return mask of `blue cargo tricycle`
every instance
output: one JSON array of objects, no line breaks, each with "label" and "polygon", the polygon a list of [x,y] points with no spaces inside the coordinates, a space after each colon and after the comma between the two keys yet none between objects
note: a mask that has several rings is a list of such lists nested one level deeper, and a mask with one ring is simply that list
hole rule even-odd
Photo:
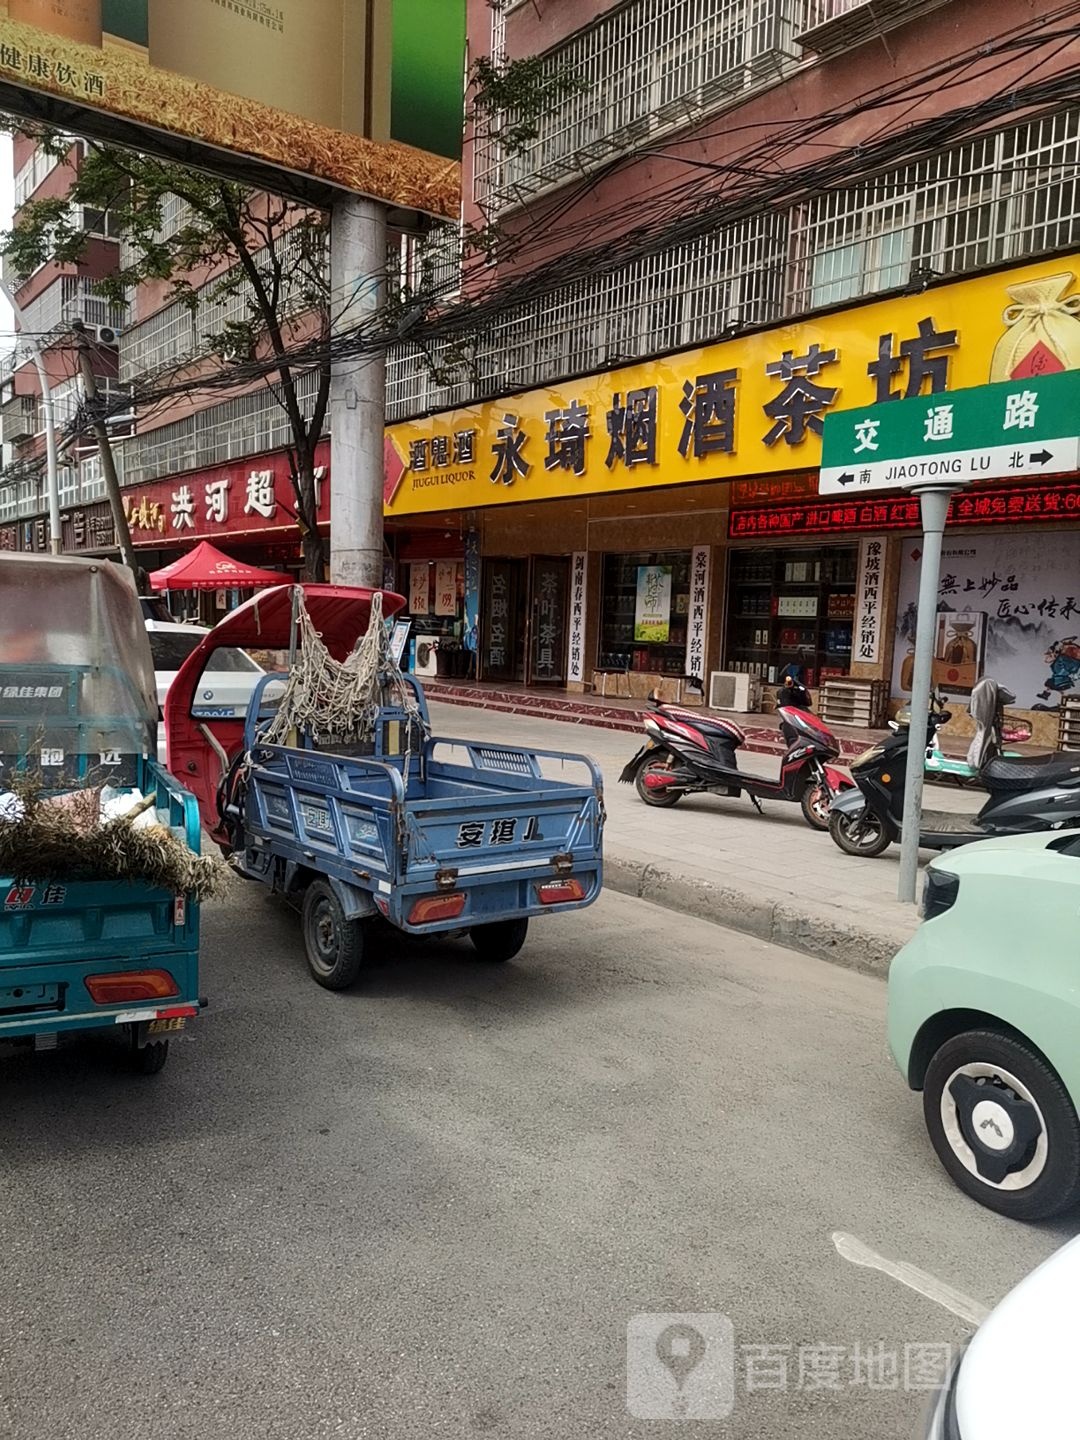
[{"label": "blue cargo tricycle", "polygon": [[[165,700],[169,766],[199,797],[204,822],[242,875],[290,898],[299,907],[306,959],[315,981],[332,990],[351,985],[376,946],[379,921],[416,937],[467,933],[482,959],[505,962],[521,950],[531,917],[585,907],[598,897],[602,881],[601,845],[604,816],[601,771],[583,756],[432,736],[423,692],[411,676],[382,673],[377,702],[361,739],[320,737],[317,719],[282,733],[275,720],[289,676],[305,658],[295,650],[296,587],[278,587],[259,595],[224,619],[185,662]],[[200,709],[200,677],[218,646],[285,648],[293,644],[289,671],[261,679],[244,714]],[[367,629],[374,591],[326,585],[301,587],[308,619],[330,655],[342,662]],[[385,618],[404,603],[401,597],[379,591]]]},{"label": "blue cargo tricycle", "polygon": [[[138,790],[154,820],[196,852],[201,838],[196,800],[156,762],[157,703],[149,644],[130,573],[108,562],[35,555],[0,556],[0,826],[19,823],[18,785],[32,778],[43,796],[60,797],[99,791],[122,801]],[[136,880],[97,880],[83,868],[70,875],[53,875],[31,883],[14,873],[0,874],[0,1040],[47,1051],[73,1032],[107,1029],[122,1032],[133,1068],[151,1074],[164,1066],[170,1041],[198,1011],[199,906],[193,898]]]}]

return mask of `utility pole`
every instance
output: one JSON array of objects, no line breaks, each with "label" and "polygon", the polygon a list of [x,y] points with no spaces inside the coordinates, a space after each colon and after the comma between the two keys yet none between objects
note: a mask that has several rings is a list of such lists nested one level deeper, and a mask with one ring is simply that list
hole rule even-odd
[{"label": "utility pole", "polygon": [[138,578],[139,568],[130,535],[106,421],[97,411],[98,393],[93,368],[90,340],[83,321],[76,321],[71,325],[76,337],[75,343],[85,399],[92,419],[91,424],[96,437],[117,540],[123,564],[131,570],[134,577]]},{"label": "utility pole", "polygon": [[61,554],[62,542],[58,484],[58,450],[56,438],[54,408],[51,388],[44,362],[41,347],[35,337],[26,331],[24,316],[8,284],[0,277],[0,290],[12,310],[21,338],[30,350],[42,393],[42,409],[46,440],[47,496],[49,511],[50,553]]},{"label": "utility pole", "polygon": [[[385,355],[380,351],[367,356],[333,361],[331,380],[330,569],[332,583],[381,588],[383,581],[383,495],[385,399]],[[350,326],[375,319],[384,306],[387,268],[385,206],[371,200],[351,195],[335,200],[331,215],[331,304],[338,313],[347,315]],[[331,339],[335,329],[332,315]]]},{"label": "utility pole", "polygon": [[952,493],[963,486],[944,484],[918,488],[913,492],[919,495],[923,532],[920,565],[915,642],[902,823],[898,899],[902,902],[915,902],[916,894],[928,713],[930,700],[935,627],[943,534]]}]

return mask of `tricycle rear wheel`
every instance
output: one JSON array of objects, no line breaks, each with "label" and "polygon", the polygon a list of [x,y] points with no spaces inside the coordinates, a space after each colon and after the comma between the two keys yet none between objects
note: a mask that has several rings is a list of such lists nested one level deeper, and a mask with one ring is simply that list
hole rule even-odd
[{"label": "tricycle rear wheel", "polygon": [[339,990],[349,987],[357,979],[365,958],[365,923],[363,917],[347,919],[331,886],[319,879],[310,883],[304,894],[301,916],[301,923],[306,957],[312,977],[325,988]]},{"label": "tricycle rear wheel", "polygon": [[490,963],[503,963],[515,957],[524,945],[528,929],[528,918],[512,920],[473,927],[469,932],[472,943],[480,958]]},{"label": "tricycle rear wheel", "polygon": [[132,1027],[131,1049],[130,1054],[131,1065],[136,1073],[144,1075],[156,1074],[163,1069],[168,1057],[169,1045],[168,1040],[152,1041],[140,1047],[137,1042],[136,1035],[137,1027]]}]

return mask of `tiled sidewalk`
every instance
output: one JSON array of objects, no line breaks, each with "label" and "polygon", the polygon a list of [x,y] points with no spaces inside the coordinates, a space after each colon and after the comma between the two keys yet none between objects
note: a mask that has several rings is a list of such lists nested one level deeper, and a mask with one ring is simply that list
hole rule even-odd
[{"label": "tiled sidewalk", "polygon": [[[613,888],[853,967],[881,974],[895,950],[912,934],[919,920],[915,908],[896,901],[899,851],[894,845],[879,858],[859,860],[842,854],[827,834],[811,832],[796,805],[763,801],[765,815],[757,815],[748,799],[702,796],[685,799],[670,809],[648,808],[632,787],[618,783],[619,772],[638,746],[635,736],[620,729],[593,727],[499,709],[453,706],[432,701],[435,734],[590,754],[604,771],[608,823],[605,838],[606,881]],[[928,790],[927,807],[972,813],[982,802],[980,792],[933,786]],[[749,771],[776,773],[775,757],[740,751],[740,763]]]}]

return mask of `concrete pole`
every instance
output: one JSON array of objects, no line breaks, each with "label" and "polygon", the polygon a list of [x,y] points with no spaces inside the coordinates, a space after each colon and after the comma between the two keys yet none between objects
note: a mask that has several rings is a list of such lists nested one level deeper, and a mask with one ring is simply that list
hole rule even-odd
[{"label": "concrete pole", "polygon": [[[332,583],[381,588],[383,581],[383,505],[385,389],[385,356],[381,353],[334,362],[331,379],[330,574]],[[331,219],[331,332],[372,322],[384,305],[387,258],[385,208],[380,204],[358,196],[346,196],[334,203]]]},{"label": "concrete pole", "polygon": [[942,541],[950,499],[957,486],[919,488],[923,534],[916,622],[916,633],[903,809],[898,897],[901,902],[916,902],[919,839],[921,819],[928,714],[931,689],[934,636],[936,620]]},{"label": "concrete pole", "polygon": [[[91,424],[98,443],[101,464],[114,525],[114,531],[122,562],[130,570],[138,586],[139,568],[124,507],[122,494],[106,422],[98,414]],[[89,340],[85,325],[82,321],[75,321],[72,326],[85,399],[96,416],[98,395]]]},{"label": "concrete pole", "polygon": [[42,393],[42,407],[46,441],[47,497],[49,512],[50,552],[57,555],[61,553],[62,541],[58,486],[58,450],[56,437],[54,404],[49,379],[45,368],[41,349],[35,337],[26,332],[24,316],[8,284],[0,277],[0,290],[12,310],[23,340],[30,350]]}]

